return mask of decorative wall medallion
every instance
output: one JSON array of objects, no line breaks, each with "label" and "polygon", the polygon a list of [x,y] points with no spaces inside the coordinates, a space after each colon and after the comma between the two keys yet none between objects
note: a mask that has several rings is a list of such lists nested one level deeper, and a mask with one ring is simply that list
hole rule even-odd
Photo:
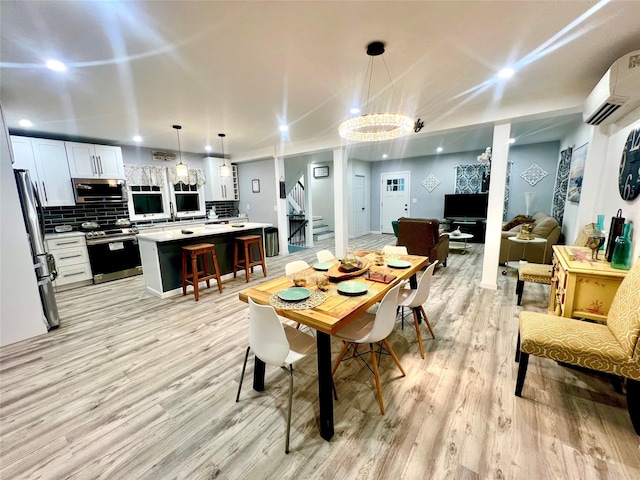
[{"label": "decorative wall medallion", "polygon": [[549,174],[535,163],[526,170],[520,174],[523,179],[532,186],[534,186]]},{"label": "decorative wall medallion", "polygon": [[421,183],[429,192],[431,192],[441,183],[433,174],[429,174]]}]

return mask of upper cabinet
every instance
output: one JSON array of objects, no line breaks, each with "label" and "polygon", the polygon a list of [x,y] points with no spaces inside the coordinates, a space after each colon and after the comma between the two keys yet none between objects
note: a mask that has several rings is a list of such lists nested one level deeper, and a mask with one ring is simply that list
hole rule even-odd
[{"label": "upper cabinet", "polygon": [[212,157],[204,157],[204,166],[206,182],[204,186],[205,198],[206,201],[233,201],[239,199],[238,192],[237,166],[229,164],[232,174],[228,177],[221,177],[219,168],[223,165],[223,159]]},{"label": "upper cabinet", "polygon": [[71,183],[64,141],[16,136],[10,136],[14,155],[13,169],[25,169],[30,171],[31,180],[35,185],[42,203],[46,206],[74,206],[75,202]]},{"label": "upper cabinet", "polygon": [[124,170],[122,153],[120,147],[72,142],[64,142],[68,159],[69,170],[72,178],[99,178],[124,179]]}]

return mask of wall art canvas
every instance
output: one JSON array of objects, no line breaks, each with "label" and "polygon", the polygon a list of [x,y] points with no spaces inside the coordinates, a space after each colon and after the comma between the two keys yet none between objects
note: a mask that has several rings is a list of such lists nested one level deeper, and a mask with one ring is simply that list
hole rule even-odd
[{"label": "wall art canvas", "polygon": [[564,216],[565,204],[567,193],[572,153],[572,148],[570,147],[560,153],[561,158],[558,165],[551,215],[558,221],[559,225],[562,225]]},{"label": "wall art canvas", "polygon": [[574,203],[579,203],[581,194],[582,185],[584,174],[584,170],[587,152],[587,148],[588,144],[584,144],[573,151],[572,155],[569,182],[567,192],[567,200]]}]

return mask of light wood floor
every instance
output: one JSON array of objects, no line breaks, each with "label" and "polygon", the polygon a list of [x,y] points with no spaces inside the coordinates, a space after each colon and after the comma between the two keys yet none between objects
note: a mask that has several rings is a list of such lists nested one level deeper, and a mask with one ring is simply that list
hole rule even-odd
[{"label": "light wood floor", "polygon": [[[468,255],[451,252],[448,267],[437,269],[431,296],[425,307],[437,335],[436,341],[423,333],[426,358],[421,360],[413,329],[399,326],[389,337],[408,375],[403,379],[389,357],[381,359],[386,416],[379,415],[372,374],[355,360],[340,367],[334,380],[341,400],[335,403],[335,435],[330,443],[319,438],[315,356],[304,360],[294,373],[296,381],[290,455],[284,455],[287,375],[277,368],[268,368],[265,393],[251,390],[252,361],[249,365],[240,403],[234,401],[247,338],[247,307],[238,300],[238,292],[247,286],[241,278],[225,282],[223,295],[214,287],[203,291],[197,304],[192,295],[161,300],[145,293],[142,276],[58,293],[62,328],[49,334],[1,349],[0,425],[1,429],[0,479],[93,479],[176,478],[199,479],[257,479],[272,478],[327,479],[345,478],[376,479],[474,478],[543,479],[640,478],[640,441],[630,424],[624,396],[616,394],[606,380],[532,357],[522,399],[514,396],[516,369],[514,356],[519,308],[515,304],[515,272],[500,278],[497,292],[479,288],[483,247],[475,244]],[[318,248],[333,248],[327,240],[311,250],[268,259],[269,278],[283,274],[285,262],[298,258],[313,262]],[[526,285],[522,308],[545,311],[548,286]],[[395,242],[391,235],[368,235],[352,241],[355,247],[374,247]],[[260,272],[252,276],[252,284],[264,281]],[[341,343],[333,341],[335,356]]]}]

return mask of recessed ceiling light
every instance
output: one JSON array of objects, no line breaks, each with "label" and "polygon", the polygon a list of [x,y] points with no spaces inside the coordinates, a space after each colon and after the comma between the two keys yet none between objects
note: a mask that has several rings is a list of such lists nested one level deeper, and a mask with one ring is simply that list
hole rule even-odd
[{"label": "recessed ceiling light", "polygon": [[350,109],[350,113],[353,114],[358,114],[360,111],[360,109],[356,107],[354,107]]},{"label": "recessed ceiling light", "polygon": [[439,153],[443,151],[443,148],[441,147],[439,147],[435,150]]},{"label": "recessed ceiling light", "polygon": [[138,143],[142,142],[142,137],[138,135],[136,135],[133,137],[133,141]]},{"label": "recessed ceiling light", "polygon": [[510,144],[514,144],[516,141],[516,139],[514,138],[510,138],[509,141]]},{"label": "recessed ceiling light", "polygon": [[19,121],[19,125],[22,127],[32,127],[33,125],[33,124],[30,120],[26,119],[22,119]]},{"label": "recessed ceiling light", "polygon": [[203,148],[205,148],[205,151],[210,152],[212,149],[213,148],[209,145],[207,145]]},{"label": "recessed ceiling light", "polygon": [[382,157],[384,159],[388,158],[388,155],[387,154],[383,154]]},{"label": "recessed ceiling light", "polygon": [[67,69],[66,65],[60,61],[56,60],[47,60],[46,63],[47,68],[48,68],[54,71],[61,72],[65,72]]},{"label": "recessed ceiling light", "polygon": [[514,75],[515,71],[511,68],[504,68],[498,72],[498,76],[503,79],[507,79],[512,77]]},{"label": "recessed ceiling light", "polygon": [[287,125],[280,125],[279,128],[280,131],[283,132],[287,132],[289,128]]}]

